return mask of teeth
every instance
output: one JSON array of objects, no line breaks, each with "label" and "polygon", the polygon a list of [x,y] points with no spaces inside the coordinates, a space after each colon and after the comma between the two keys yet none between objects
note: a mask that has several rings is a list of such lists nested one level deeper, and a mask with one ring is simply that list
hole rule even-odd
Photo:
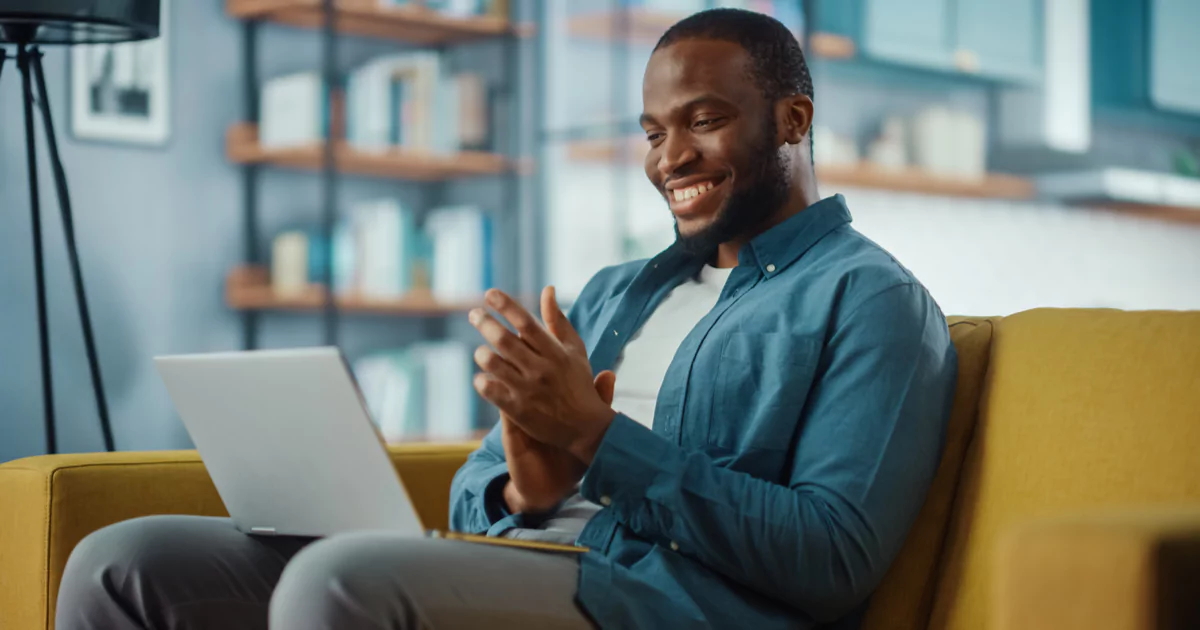
[{"label": "teeth", "polygon": [[684,189],[674,189],[673,194],[674,200],[678,202],[689,200],[715,188],[713,182],[707,182],[695,186]]}]

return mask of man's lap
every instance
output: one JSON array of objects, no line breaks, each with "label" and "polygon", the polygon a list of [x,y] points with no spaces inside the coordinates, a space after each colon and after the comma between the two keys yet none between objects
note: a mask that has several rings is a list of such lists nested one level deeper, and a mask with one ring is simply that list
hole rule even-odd
[{"label": "man's lap", "polygon": [[239,532],[228,519],[182,516],[158,516],[132,520],[106,528],[85,539],[71,556],[60,593],[58,628],[131,627],[173,628],[187,623],[264,629],[269,605],[272,627],[321,627],[321,620],[347,627],[369,623],[392,627],[539,627],[586,628],[591,626],[574,601],[578,575],[577,557],[435,539],[403,537],[388,533],[345,534],[317,541],[284,537],[250,537]]}]

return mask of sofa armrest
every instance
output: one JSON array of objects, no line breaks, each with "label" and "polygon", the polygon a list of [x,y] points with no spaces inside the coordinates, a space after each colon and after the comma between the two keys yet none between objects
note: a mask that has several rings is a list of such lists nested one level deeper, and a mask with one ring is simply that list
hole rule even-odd
[{"label": "sofa armrest", "polygon": [[1200,627],[1200,513],[1200,506],[1172,510],[1150,509],[1100,515],[1082,516],[1026,524],[1009,532],[999,546],[992,629],[999,630],[1177,630]]},{"label": "sofa armrest", "polygon": [[[0,466],[0,628],[53,629],[53,610],[63,569],[74,546],[89,533],[122,520],[154,514],[185,514],[219,516],[228,515],[196,451],[160,451],[59,455],[24,458]],[[392,459],[424,523],[431,528],[445,528],[448,520],[449,487],[454,474],[477,444],[407,444],[390,447]]]}]

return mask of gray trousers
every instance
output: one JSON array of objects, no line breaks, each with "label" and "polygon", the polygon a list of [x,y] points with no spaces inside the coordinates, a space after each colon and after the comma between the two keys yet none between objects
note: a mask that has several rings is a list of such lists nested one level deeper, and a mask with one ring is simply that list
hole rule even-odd
[{"label": "gray trousers", "polygon": [[60,630],[339,629],[561,628],[575,630],[595,627],[575,602],[579,565],[577,557],[438,539],[406,538],[384,533],[346,534],[320,540],[245,536],[227,519],[187,516],[154,516],[118,523],[87,536],[70,555],[59,592],[56,628]]}]

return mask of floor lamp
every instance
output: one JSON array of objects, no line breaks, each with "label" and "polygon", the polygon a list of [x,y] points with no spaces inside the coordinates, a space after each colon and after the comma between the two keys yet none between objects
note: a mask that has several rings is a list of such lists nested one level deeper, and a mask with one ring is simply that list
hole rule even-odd
[{"label": "floor lamp", "polygon": [[[57,452],[46,296],[34,121],[34,107],[39,108],[49,152],[90,371],[106,450],[114,451],[114,442],[76,245],[70,199],[65,174],[58,151],[39,46],[114,43],[150,39],[159,36],[160,0],[0,0],[0,45],[11,44],[16,46],[16,65],[21,76],[30,203],[31,210],[46,444],[49,453]],[[0,47],[0,77],[8,54],[6,48]]]}]

